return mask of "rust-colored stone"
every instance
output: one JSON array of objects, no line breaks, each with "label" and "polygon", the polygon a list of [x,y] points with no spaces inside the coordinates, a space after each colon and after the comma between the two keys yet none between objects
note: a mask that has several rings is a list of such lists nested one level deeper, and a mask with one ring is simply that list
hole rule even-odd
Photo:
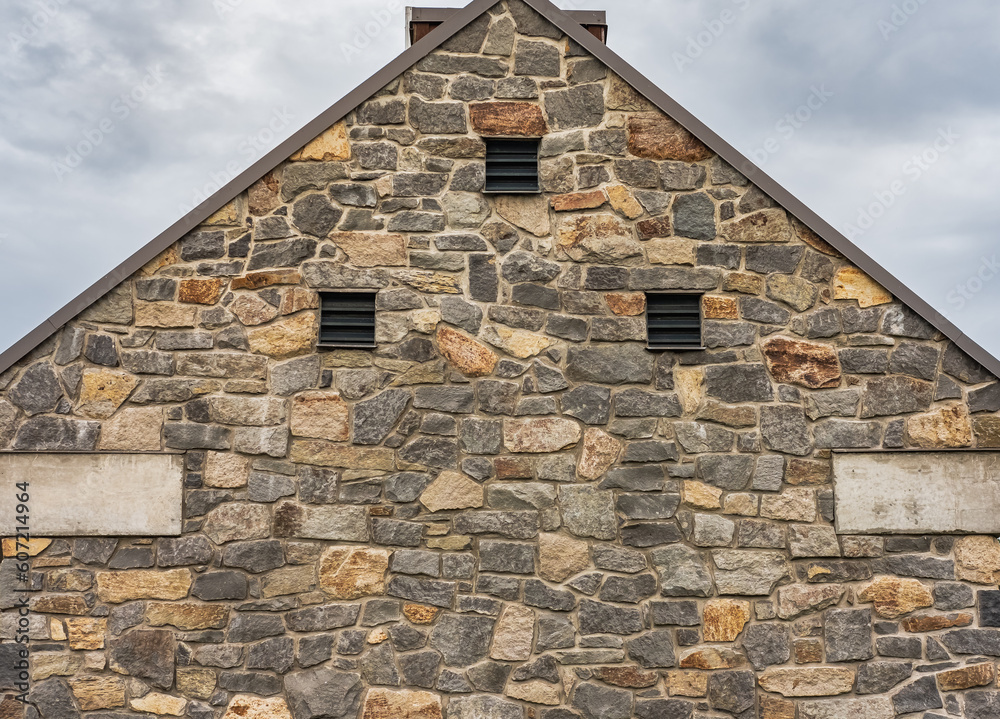
[{"label": "rust-colored stone", "polygon": [[710,601],[705,606],[703,616],[703,633],[705,642],[734,642],[750,619],[750,603],[742,600],[719,599]]},{"label": "rust-colored stone", "polygon": [[506,457],[497,457],[494,461],[494,466],[498,479],[528,479],[534,477],[535,458],[526,457],[504,456]]},{"label": "rust-colored stone", "polygon": [[796,384],[812,389],[829,388],[840,386],[841,370],[836,352],[833,347],[824,344],[792,339],[785,337],[774,337],[765,341],[762,346],[768,369],[777,382]]},{"label": "rust-colored stone", "polygon": [[270,171],[248,189],[248,209],[251,215],[263,216],[268,214],[281,205],[280,194],[280,180],[276,171]]},{"label": "rust-colored stone", "polygon": [[739,319],[738,305],[735,298],[712,296],[707,295],[702,298],[703,315],[705,319]]},{"label": "rust-colored stone", "polygon": [[241,277],[233,278],[231,285],[233,290],[247,289],[254,290],[275,285],[282,285],[299,284],[301,280],[301,273],[297,270],[273,270],[269,271],[253,272]]},{"label": "rust-colored stone", "polygon": [[632,293],[619,292],[605,294],[605,299],[610,309],[615,315],[624,316],[638,316],[644,314],[646,307],[646,296],[642,293]]},{"label": "rust-colored stone", "polygon": [[794,486],[824,484],[830,481],[832,470],[829,460],[811,460],[795,458],[790,458],[786,464],[785,482]]},{"label": "rust-colored stone", "polygon": [[212,278],[210,279],[183,279],[179,284],[178,298],[180,302],[195,304],[212,305],[219,302],[226,281],[222,278]]},{"label": "rust-colored stone", "polygon": [[662,114],[643,114],[629,116],[627,123],[629,150],[634,156],[656,160],[674,160],[691,163],[709,159],[712,155],[712,151],[674,120]]},{"label": "rust-colored stone", "polygon": [[741,653],[725,647],[710,647],[689,652],[680,659],[680,668],[706,670],[739,668],[746,664],[746,657]]},{"label": "rust-colored stone", "polygon": [[283,292],[280,307],[280,313],[283,315],[293,314],[305,309],[316,309],[320,307],[319,295],[317,292],[298,287],[294,287]]},{"label": "rust-colored stone", "polygon": [[651,687],[655,685],[659,678],[657,672],[645,672],[634,666],[620,666],[612,667],[599,667],[598,672],[599,678],[606,683],[616,686],[635,689]]},{"label": "rust-colored stone", "polygon": [[595,209],[604,205],[609,200],[602,189],[592,191],[563,194],[555,196],[551,199],[551,203],[554,210],[558,212],[588,209]]},{"label": "rust-colored stone", "polygon": [[996,677],[996,667],[992,662],[988,661],[952,670],[942,672],[937,675],[938,685],[942,691],[955,691],[978,687],[991,685]]},{"label": "rust-colored stone", "polygon": [[577,468],[578,475],[584,480],[596,480],[601,478],[615,462],[621,450],[621,442],[599,428],[589,428],[584,432],[583,443],[583,448]]},{"label": "rust-colored stone", "polygon": [[389,563],[389,554],[387,550],[353,547],[331,547],[324,552],[320,560],[319,575],[320,589],[338,600],[348,600],[377,595],[384,593],[384,582]]},{"label": "rust-colored stone", "polygon": [[379,688],[374,688],[369,690],[365,700],[362,719],[442,719],[441,698],[434,694],[422,691],[396,691]]},{"label": "rust-colored stone", "polygon": [[933,606],[933,598],[928,588],[917,579],[908,579],[886,576],[879,576],[862,590],[858,595],[858,601],[865,603],[873,603],[878,614],[886,619],[896,619],[919,609]]},{"label": "rust-colored stone", "polygon": [[406,603],[403,608],[403,615],[412,623],[418,625],[429,625],[434,621],[440,612],[440,609],[433,607],[423,605]]},{"label": "rust-colored stone", "polygon": [[913,633],[937,631],[948,628],[970,626],[973,621],[973,615],[966,613],[955,613],[946,615],[918,615],[902,620],[901,625],[905,631]]},{"label": "rust-colored stone", "polygon": [[823,645],[821,640],[807,638],[795,640],[793,643],[794,656],[796,664],[804,664],[819,663],[823,661]]},{"label": "rust-colored stone", "polygon": [[913,446],[923,448],[957,448],[970,446],[972,442],[972,427],[967,408],[960,405],[951,407],[924,414],[909,417],[906,421],[907,433]]},{"label": "rust-colored stone", "polygon": [[641,221],[636,224],[639,240],[645,240],[655,238],[660,238],[672,236],[672,228],[669,217],[664,216]]},{"label": "rust-colored stone", "polygon": [[473,377],[480,377],[490,375],[493,371],[499,359],[498,355],[485,346],[462,333],[448,327],[439,327],[437,335],[438,346],[441,353],[450,363],[466,376]]},{"label": "rust-colored stone", "polygon": [[526,136],[535,137],[545,135],[548,130],[541,108],[537,104],[522,102],[487,102],[470,104],[469,108],[471,121],[474,131],[483,136]]},{"label": "rust-colored stone", "polygon": [[834,248],[796,218],[791,218],[793,228],[800,239],[808,245],[819,252],[841,259],[846,259],[839,251]]}]

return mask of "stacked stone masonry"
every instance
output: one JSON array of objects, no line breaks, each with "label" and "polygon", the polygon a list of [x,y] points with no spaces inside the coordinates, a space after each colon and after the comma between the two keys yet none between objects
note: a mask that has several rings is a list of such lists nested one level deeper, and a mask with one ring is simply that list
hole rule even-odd
[{"label": "stacked stone masonry", "polygon": [[[32,544],[32,719],[187,717],[194,719],[591,719],[999,717],[996,666],[1000,653],[1000,545],[993,537],[838,536],[833,529],[832,449],[1000,448],[1000,383],[719,158],[519,0],[498,4],[106,296],[0,378],[0,447],[18,451],[180,451],[186,455],[184,526],[181,537],[39,539]],[[652,353],[645,348],[645,291],[703,291],[705,351]],[[318,349],[318,291],[378,290],[376,351]],[[541,135],[541,195],[484,195],[484,135]],[[0,567],[2,717],[23,716],[11,694],[15,592],[11,543]]]}]

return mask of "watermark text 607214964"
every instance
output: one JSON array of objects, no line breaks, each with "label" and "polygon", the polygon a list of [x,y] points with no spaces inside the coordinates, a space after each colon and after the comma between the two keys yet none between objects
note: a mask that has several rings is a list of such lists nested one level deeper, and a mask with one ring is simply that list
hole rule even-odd
[{"label": "watermark text 607214964", "polygon": [[14,500],[15,516],[10,518],[13,522],[13,546],[5,546],[5,555],[11,554],[4,559],[15,561],[16,583],[15,590],[19,595],[14,608],[17,613],[14,634],[14,639],[18,647],[13,666],[9,668],[15,678],[14,685],[18,692],[15,698],[26,704],[30,686],[30,661],[29,648],[30,606],[27,592],[31,590],[30,533],[31,522],[30,511],[30,486],[27,481],[16,482]]}]

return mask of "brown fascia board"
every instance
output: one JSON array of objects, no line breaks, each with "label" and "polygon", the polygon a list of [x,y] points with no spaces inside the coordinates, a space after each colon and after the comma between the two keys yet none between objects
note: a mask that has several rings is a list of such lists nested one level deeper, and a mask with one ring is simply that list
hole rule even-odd
[{"label": "brown fascia board", "polygon": [[[225,186],[166,230],[0,355],[0,372],[6,371],[71,320],[258,180],[440,45],[494,5],[497,0],[475,0],[456,12],[424,38],[407,49],[379,71],[271,151]],[[523,0],[612,70],[759,187],[779,204],[993,374],[1000,377],[1000,361],[968,336],[762,170],[609,48],[584,29],[576,19],[546,0]]]}]

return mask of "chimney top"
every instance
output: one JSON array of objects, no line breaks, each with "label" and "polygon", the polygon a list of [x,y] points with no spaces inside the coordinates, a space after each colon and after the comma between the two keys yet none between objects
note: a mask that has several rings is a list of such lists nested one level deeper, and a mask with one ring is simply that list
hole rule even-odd
[{"label": "chimney top", "polygon": [[[461,8],[446,8],[406,7],[407,31],[407,47],[419,41]],[[608,29],[605,11],[565,11],[569,16],[602,42],[606,42]]]}]

